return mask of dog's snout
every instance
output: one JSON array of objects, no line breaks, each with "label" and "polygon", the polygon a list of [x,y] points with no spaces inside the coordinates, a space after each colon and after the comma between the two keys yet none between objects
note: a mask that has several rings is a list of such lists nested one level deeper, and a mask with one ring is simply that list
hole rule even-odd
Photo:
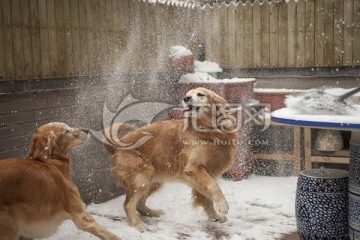
[{"label": "dog's snout", "polygon": [[81,128],[80,130],[87,134],[89,133],[89,130],[87,129]]},{"label": "dog's snout", "polygon": [[191,96],[187,96],[182,100],[187,103],[188,102],[190,101],[192,97]]}]

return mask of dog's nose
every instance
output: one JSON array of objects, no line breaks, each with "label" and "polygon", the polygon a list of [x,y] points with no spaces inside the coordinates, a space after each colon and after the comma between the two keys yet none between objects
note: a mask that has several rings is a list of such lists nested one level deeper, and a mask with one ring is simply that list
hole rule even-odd
[{"label": "dog's nose", "polygon": [[81,128],[80,130],[87,134],[89,133],[89,130],[87,129]]},{"label": "dog's nose", "polygon": [[190,101],[192,97],[191,96],[187,96],[182,100],[187,103],[188,102]]}]

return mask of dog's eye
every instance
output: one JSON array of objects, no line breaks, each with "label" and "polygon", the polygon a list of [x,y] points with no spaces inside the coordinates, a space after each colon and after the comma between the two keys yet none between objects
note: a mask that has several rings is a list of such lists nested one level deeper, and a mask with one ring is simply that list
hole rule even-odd
[{"label": "dog's eye", "polygon": [[66,129],[65,132],[65,134],[69,133],[71,131]]},{"label": "dog's eye", "polygon": [[206,95],[202,93],[197,93],[197,96],[202,97]]}]

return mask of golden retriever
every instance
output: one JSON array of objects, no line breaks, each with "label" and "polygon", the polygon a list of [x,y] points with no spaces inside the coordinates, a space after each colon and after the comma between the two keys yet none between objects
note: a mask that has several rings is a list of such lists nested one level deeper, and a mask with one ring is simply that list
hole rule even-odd
[{"label": "golden retriever", "polygon": [[[129,125],[116,124],[106,129],[105,134],[108,141],[104,141],[106,148],[114,155],[111,170],[113,175],[125,189],[126,196],[124,207],[129,223],[140,231],[148,230],[147,225],[142,221],[137,212],[143,216],[158,217],[164,213],[160,210],[154,210],[146,207],[146,201],[149,196],[161,187],[164,181],[174,180],[184,182],[192,187],[194,206],[202,206],[210,219],[221,222],[225,222],[229,206],[215,179],[231,166],[235,148],[234,143],[237,137],[235,117],[231,113],[230,107],[223,98],[211,91],[204,88],[198,88],[189,91],[183,100],[185,115],[184,119],[177,119],[165,121],[158,121],[144,127],[131,131],[114,143],[114,135],[118,135],[125,129],[129,129]],[[115,145],[109,147],[110,142]]]},{"label": "golden retriever", "polygon": [[49,123],[40,127],[32,137],[27,158],[12,158],[4,160],[0,160],[0,240],[7,240],[42,238],[53,235],[64,220],[71,219],[79,229],[89,232],[102,239],[120,239],[108,231],[97,223],[93,218],[85,209],[78,190],[71,178],[71,162],[67,155],[70,150],[86,141],[88,134],[88,130],[71,128],[67,125],[63,123]]}]

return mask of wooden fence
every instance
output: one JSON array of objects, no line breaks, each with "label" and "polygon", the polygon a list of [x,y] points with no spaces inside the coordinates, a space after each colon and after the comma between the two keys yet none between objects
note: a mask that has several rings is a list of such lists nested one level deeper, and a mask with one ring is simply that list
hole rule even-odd
[{"label": "wooden fence", "polygon": [[261,4],[257,2],[237,5],[206,6],[189,9],[159,4],[128,0],[0,0],[0,80],[38,79],[117,74],[124,72],[161,71],[166,68],[170,45],[184,45],[191,49],[196,57],[199,43],[205,45],[206,59],[218,62],[224,68],[314,67],[319,66],[360,66],[360,0],[310,0],[278,4],[265,2]]},{"label": "wooden fence", "polygon": [[221,66],[231,68],[304,67],[329,66],[360,66],[360,0],[299,0],[298,2],[292,1],[279,4],[259,3],[225,7],[205,7],[204,13],[206,53],[208,58],[219,62]]}]

